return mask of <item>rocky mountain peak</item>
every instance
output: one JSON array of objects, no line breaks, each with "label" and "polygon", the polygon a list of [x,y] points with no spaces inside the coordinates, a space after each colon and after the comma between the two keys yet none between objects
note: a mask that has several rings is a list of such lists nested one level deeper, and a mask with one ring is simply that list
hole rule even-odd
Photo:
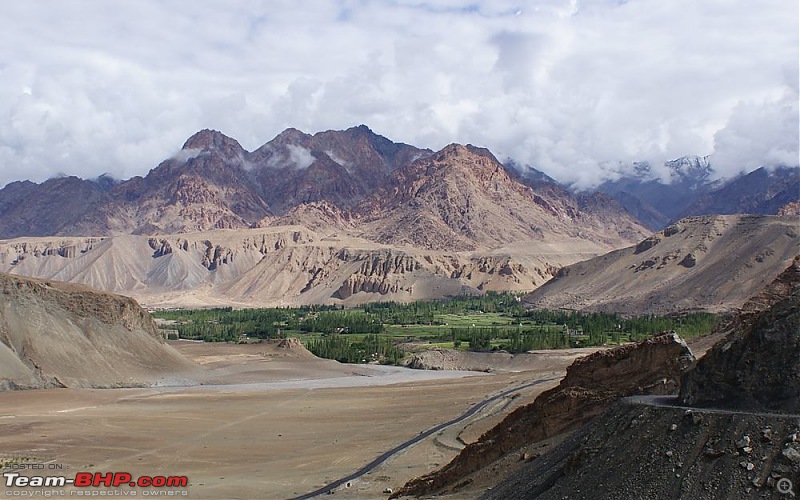
[{"label": "rocky mountain peak", "polygon": [[116,178],[112,175],[108,173],[104,173],[99,176],[95,178],[90,180],[100,187],[103,191],[107,191],[124,182]]},{"label": "rocky mountain peak", "polygon": [[358,134],[376,135],[368,126],[364,124],[359,125],[354,127],[348,128],[345,132],[349,133]]},{"label": "rocky mountain peak", "polygon": [[438,152],[434,155],[434,159],[440,161],[449,158],[457,158],[466,156],[470,153],[469,149],[465,146],[461,144],[455,143],[451,143],[443,148]]},{"label": "rocky mountain peak", "polygon": [[299,144],[308,141],[312,136],[298,129],[289,127],[276,136],[269,144],[279,145],[292,144]]},{"label": "rocky mountain peak", "polygon": [[468,145],[463,145],[454,143],[447,146],[428,159],[422,159],[418,163],[427,166],[429,171],[431,167],[438,169],[442,168],[449,169],[462,170],[465,175],[482,177],[488,175],[495,177],[500,177],[510,181],[509,177],[502,165],[487,149]]},{"label": "rocky mountain peak", "polygon": [[403,169],[394,172],[390,181],[388,189],[402,200],[406,201],[412,198],[419,198],[423,195],[433,196],[435,202],[440,197],[439,193],[448,192],[452,194],[458,193],[465,196],[469,193],[483,192],[487,188],[494,192],[501,186],[509,187],[516,191],[524,191],[526,188],[520,184],[513,182],[501,164],[486,150],[454,143],[447,146],[431,156],[419,159]]},{"label": "rocky mountain peak", "polygon": [[184,144],[182,150],[196,150],[207,151],[216,150],[225,153],[240,153],[244,151],[240,144],[234,139],[227,136],[216,130],[204,129],[191,136]]},{"label": "rocky mountain peak", "polygon": [[692,189],[696,189],[709,183],[711,175],[713,171],[707,156],[685,156],[680,158],[666,162],[665,164],[670,170],[670,174],[674,182],[678,182],[684,184],[688,184]]}]

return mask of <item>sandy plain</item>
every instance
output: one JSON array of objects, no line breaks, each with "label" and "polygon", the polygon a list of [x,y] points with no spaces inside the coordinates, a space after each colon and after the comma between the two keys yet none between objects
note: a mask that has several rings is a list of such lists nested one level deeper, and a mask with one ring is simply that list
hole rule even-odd
[{"label": "sandy plain", "polygon": [[[135,476],[188,476],[190,486],[174,490],[191,498],[289,498],[302,495],[356,471],[382,453],[428,429],[459,416],[475,404],[496,393],[539,379],[557,376],[553,380],[494,402],[473,417],[422,440],[336,493],[338,498],[386,498],[386,488],[396,489],[411,478],[430,471],[452,459],[465,442],[473,441],[517,406],[531,402],[542,391],[554,386],[572,359],[586,352],[577,349],[572,356],[538,356],[525,371],[504,371],[501,366],[495,373],[412,370],[396,367],[346,365],[309,356],[305,351],[290,352],[262,345],[199,344],[178,341],[172,345],[205,368],[196,386],[125,389],[58,389],[0,393],[0,460],[6,462],[4,472],[13,471],[8,462],[64,468],[59,470],[12,469],[24,475],[65,475],[68,479],[78,472],[127,472]],[[2,486],[0,497],[21,498],[20,491],[35,492],[37,488],[11,488]],[[139,497],[157,490],[125,487],[117,491],[137,492]],[[65,496],[77,496],[77,488],[66,487]]]}]

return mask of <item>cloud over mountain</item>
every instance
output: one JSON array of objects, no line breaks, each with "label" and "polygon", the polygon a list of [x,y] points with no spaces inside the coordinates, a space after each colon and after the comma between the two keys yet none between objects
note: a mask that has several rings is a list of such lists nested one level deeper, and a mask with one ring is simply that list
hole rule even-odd
[{"label": "cloud over mountain", "polygon": [[0,28],[0,184],[25,177],[39,181],[61,172],[89,177],[105,172],[124,178],[143,173],[174,153],[174,145],[197,129],[214,128],[238,138],[249,151],[289,126],[305,130],[342,129],[363,122],[394,139],[436,150],[451,142],[479,144],[533,166],[562,181],[588,185],[610,176],[631,162],[643,160],[655,165],[688,154],[710,155],[718,175],[728,176],[766,164],[796,163],[798,154],[798,60],[797,3],[777,0],[711,3],[686,0],[574,1],[546,0],[533,5],[503,0],[479,4],[455,0],[427,4],[408,1],[359,3],[351,2],[262,3],[241,0],[233,2],[211,1],[190,4],[143,1],[116,1],[113,6],[89,1],[49,3],[22,2],[6,5]]}]

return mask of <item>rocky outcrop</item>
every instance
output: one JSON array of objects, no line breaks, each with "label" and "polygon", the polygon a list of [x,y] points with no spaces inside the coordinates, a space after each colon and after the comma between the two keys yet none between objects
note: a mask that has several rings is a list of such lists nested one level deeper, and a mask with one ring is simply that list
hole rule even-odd
[{"label": "rocky outcrop", "polygon": [[365,276],[361,274],[356,274],[348,277],[339,289],[335,291],[332,297],[339,299],[346,299],[360,292],[371,294],[385,295],[391,293],[406,292],[410,293],[414,290],[412,286],[401,286],[398,281],[392,282],[388,277]]},{"label": "rocky outcrop", "polygon": [[758,417],[744,414],[709,413],[668,407],[655,407],[618,402],[606,413],[570,436],[549,451],[521,466],[504,480],[470,496],[474,498],[504,500],[587,498],[606,500],[655,498],[669,500],[692,499],[744,499],[783,498],[791,496],[779,493],[777,486],[782,479],[795,480],[800,472],[800,463],[794,456],[800,445],[800,429],[795,418],[779,415]]},{"label": "rocky outcrop", "polygon": [[273,340],[267,340],[267,343],[273,343],[277,342],[276,346],[281,354],[292,355],[290,356],[309,358],[316,358],[316,356],[312,353],[303,345],[299,339],[295,338],[285,338],[277,341]]},{"label": "rocky outcrop", "polygon": [[[477,352],[449,349],[434,348],[415,353],[404,364],[411,369],[436,370],[460,370],[484,372],[516,372],[528,370],[541,361],[542,357],[541,353],[521,353],[513,354],[505,352]],[[558,354],[563,355],[565,359],[571,359],[585,353],[581,353],[568,350],[559,350]],[[548,352],[547,356],[553,357],[554,352]]]},{"label": "rocky outcrop", "polygon": [[692,406],[673,407],[673,400],[651,402],[634,399],[619,403],[547,452],[510,473],[509,477],[482,494],[480,498],[508,500],[533,498],[552,499],[591,497],[605,499],[630,498],[779,498],[792,495],[779,486],[800,476],[800,429],[797,418],[800,407],[800,285],[796,261],[746,307],[748,311],[721,328],[730,330],[729,335],[715,346],[682,378],[680,404]]},{"label": "rocky outcrop", "polygon": [[640,394],[669,394],[677,391],[681,374],[692,365],[694,358],[686,344],[672,332],[637,344],[632,344],[598,352],[577,360],[568,368],[566,376],[557,387],[542,394],[532,403],[514,411],[476,442],[468,445],[453,461],[438,471],[410,482],[394,496],[413,495],[418,496],[444,491],[464,480],[469,475],[524,446],[565,432],[574,430],[604,411],[613,403],[622,397]]},{"label": "rocky outcrop", "polygon": [[642,241],[635,246],[634,254],[638,254],[650,249],[656,246],[662,239],[659,235],[654,235]]},{"label": "rocky outcrop", "polygon": [[171,245],[169,241],[165,239],[150,238],[148,241],[149,246],[154,250],[153,257],[156,258],[166,255],[171,254],[173,250]]},{"label": "rocky outcrop", "polygon": [[86,287],[55,282],[35,280],[0,274],[0,389],[54,387],[125,387],[175,383],[194,369],[194,365],[165,344],[152,319],[133,299],[90,289]]},{"label": "rocky outcrop", "polygon": [[360,255],[346,249],[337,252],[337,258],[343,261],[350,261],[355,260],[360,262],[359,270],[350,275],[334,293],[333,298],[345,299],[360,292],[383,295],[391,293],[406,292],[410,294],[413,290],[413,285],[408,282],[405,275],[421,269],[421,265],[414,257],[401,253],[395,254],[390,251],[374,252]]},{"label": "rocky outcrop", "polygon": [[726,328],[730,332],[725,339],[713,347],[699,363],[696,368],[685,376],[682,382],[681,399],[686,405],[723,407],[745,409],[765,409],[800,413],[800,262],[796,259],[792,265],[768,287],[746,305],[745,309],[752,312],[738,316]]},{"label": "rocky outcrop", "polygon": [[694,253],[690,252],[679,262],[679,265],[684,266],[682,267],[690,268],[694,267],[697,263],[697,258]]},{"label": "rocky outcrop", "polygon": [[[210,271],[216,270],[219,266],[231,263],[233,262],[235,253],[231,248],[219,245],[215,245],[209,241],[205,241],[204,243],[206,250],[204,255],[201,261],[202,265]],[[280,243],[276,243],[277,246]]]},{"label": "rocky outcrop", "polygon": [[777,215],[783,215],[800,216],[800,201],[793,201],[788,203],[783,206],[778,210]]},{"label": "rocky outcrop", "polygon": [[290,210],[282,217],[264,221],[260,225],[263,227],[269,225],[273,226],[300,225],[308,228],[312,230],[333,231],[343,229],[351,229],[355,227],[355,223],[352,214],[325,200],[321,200],[298,205]]},{"label": "rocky outcrop", "polygon": [[467,360],[470,353],[449,349],[442,349],[436,348],[417,353],[413,355],[405,362],[405,366],[412,369],[429,370],[459,370],[482,371],[487,371],[491,363],[485,362],[480,366]]}]

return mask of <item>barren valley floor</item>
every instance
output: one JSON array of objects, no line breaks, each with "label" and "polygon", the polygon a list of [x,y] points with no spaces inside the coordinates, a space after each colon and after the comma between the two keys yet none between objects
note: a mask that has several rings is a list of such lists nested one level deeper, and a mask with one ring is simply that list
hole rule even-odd
[{"label": "barren valley floor", "polygon": [[[359,469],[380,454],[438,424],[453,419],[492,394],[541,378],[562,375],[574,356],[543,354],[540,362],[533,363],[528,372],[484,374],[469,372],[425,371],[348,365],[296,355],[259,352],[260,346],[177,344],[178,349],[210,369],[213,384],[184,387],[103,390],[59,389],[0,393],[0,458],[18,458],[30,463],[63,464],[66,478],[78,472],[127,472],[136,477],[142,475],[187,476],[189,498],[287,498],[307,493]],[[452,459],[464,441],[474,440],[515,407],[532,401],[539,393],[557,384],[558,379],[521,391],[519,397],[501,399],[474,416],[407,449],[338,493],[336,498],[385,498],[384,489],[401,487],[409,478],[426,473]],[[10,488],[2,488],[0,496],[8,496]],[[42,471],[22,471],[28,476]]]}]

